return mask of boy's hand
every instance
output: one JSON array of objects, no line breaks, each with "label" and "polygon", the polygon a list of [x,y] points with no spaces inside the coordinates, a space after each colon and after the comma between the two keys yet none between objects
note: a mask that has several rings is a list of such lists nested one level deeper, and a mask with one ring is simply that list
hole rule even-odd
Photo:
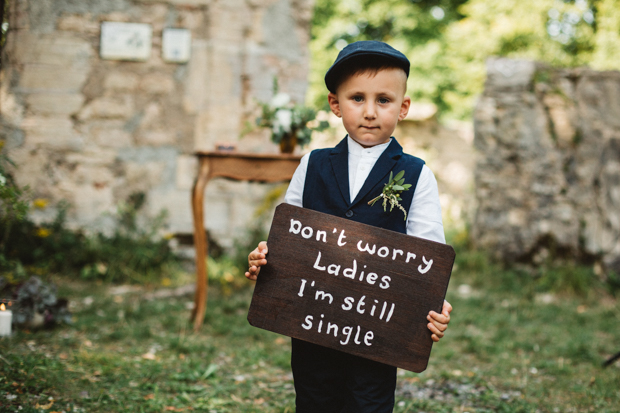
[{"label": "boy's hand", "polygon": [[267,264],[266,255],[268,252],[267,244],[266,241],[263,241],[258,244],[258,247],[249,254],[248,259],[249,268],[248,272],[245,272],[245,277],[251,280],[255,281],[260,271],[260,267]]},{"label": "boy's hand", "polygon": [[449,302],[444,300],[443,306],[441,315],[434,311],[430,311],[427,317],[429,323],[427,326],[429,330],[433,333],[431,337],[434,342],[438,342],[444,335],[444,333],[447,328],[450,321],[450,312],[452,311],[452,307]]}]

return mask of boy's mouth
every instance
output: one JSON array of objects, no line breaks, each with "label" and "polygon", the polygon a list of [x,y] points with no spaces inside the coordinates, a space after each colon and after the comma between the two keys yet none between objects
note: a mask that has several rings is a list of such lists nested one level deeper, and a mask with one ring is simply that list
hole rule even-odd
[{"label": "boy's mouth", "polygon": [[375,129],[379,129],[379,127],[377,126],[366,126],[362,125],[361,127],[365,129],[371,130]]}]

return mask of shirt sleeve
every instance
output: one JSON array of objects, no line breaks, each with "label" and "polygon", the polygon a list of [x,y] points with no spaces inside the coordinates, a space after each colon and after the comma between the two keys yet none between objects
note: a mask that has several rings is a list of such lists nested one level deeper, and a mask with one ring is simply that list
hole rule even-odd
[{"label": "shirt sleeve", "polygon": [[309,159],[311,153],[307,153],[307,154],[303,156],[292,178],[286,193],[284,201],[289,204],[294,206],[303,207],[303,195],[306,177],[307,170]]},{"label": "shirt sleeve", "polygon": [[438,242],[445,243],[445,236],[443,227],[437,182],[435,177],[430,169],[424,164],[419,178],[411,205],[409,210],[407,222],[407,234],[413,236]]}]

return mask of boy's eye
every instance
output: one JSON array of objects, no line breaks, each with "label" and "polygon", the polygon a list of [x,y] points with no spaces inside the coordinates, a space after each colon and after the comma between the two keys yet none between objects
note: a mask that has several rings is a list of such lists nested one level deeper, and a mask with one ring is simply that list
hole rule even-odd
[{"label": "boy's eye", "polygon": [[379,103],[384,104],[389,103],[389,99],[385,98],[379,98]]},{"label": "boy's eye", "polygon": [[363,98],[360,96],[354,96],[353,99],[355,102],[359,102],[363,101]]}]

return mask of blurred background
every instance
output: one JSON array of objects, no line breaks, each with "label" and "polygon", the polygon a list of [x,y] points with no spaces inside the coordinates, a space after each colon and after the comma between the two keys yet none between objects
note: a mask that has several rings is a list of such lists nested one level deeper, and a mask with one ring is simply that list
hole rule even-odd
[{"label": "blurred background", "polygon": [[[266,238],[274,208],[283,198],[287,184],[265,184],[214,179],[205,188],[205,227],[210,244],[208,264],[211,287],[205,324],[199,333],[186,332],[195,279],[191,192],[198,166],[196,151],[277,154],[283,128],[278,110],[308,114],[300,125],[312,132],[310,142],[294,151],[299,154],[336,144],[346,133],[328,109],[323,76],[343,46],[358,40],[382,40],[404,52],[412,62],[407,91],[413,102],[410,112],[394,133],[407,152],[424,159],[438,178],[447,241],[458,251],[448,295],[456,310],[448,335],[434,350],[429,369],[419,376],[401,370],[396,411],[616,411],[620,403],[618,362],[600,367],[620,350],[618,294],[620,283],[620,6],[619,0],[337,0],[1,0],[0,121],[0,299],[12,312],[13,334],[0,340],[1,407],[13,411],[185,411],[293,411],[287,339],[248,327],[245,318],[252,288],[243,276],[249,251]],[[118,389],[129,389],[128,396],[114,395]]]}]

